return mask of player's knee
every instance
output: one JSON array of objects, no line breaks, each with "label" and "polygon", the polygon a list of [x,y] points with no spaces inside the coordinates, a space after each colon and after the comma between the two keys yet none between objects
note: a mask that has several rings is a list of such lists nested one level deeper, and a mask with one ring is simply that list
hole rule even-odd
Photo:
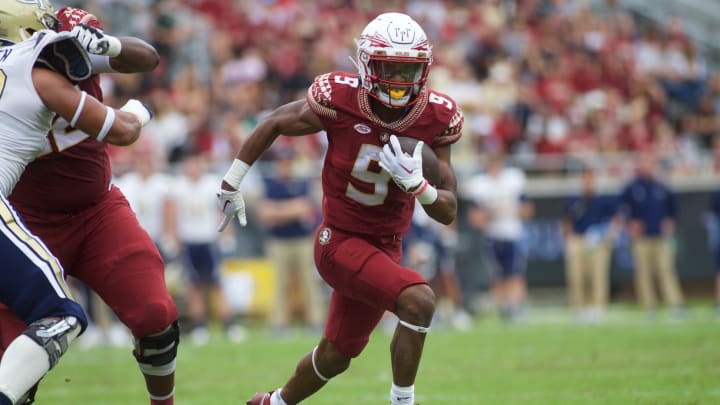
[{"label": "player's knee", "polygon": [[428,284],[418,284],[409,287],[402,291],[397,301],[397,310],[396,314],[401,320],[414,325],[422,326],[426,326],[430,325],[435,309],[435,294]]},{"label": "player's knee", "polygon": [[68,347],[72,342],[80,334],[82,327],[78,319],[73,316],[66,316],[62,317],[43,318],[30,324],[23,334],[30,338],[47,352],[49,360],[49,368],[52,369],[57,363],[62,355],[67,351]]},{"label": "player's knee", "polygon": [[135,313],[134,316],[129,317],[125,322],[135,337],[144,337],[149,335],[156,334],[160,331],[164,330],[176,320],[178,315],[176,306],[172,298],[166,299],[159,299],[148,302],[143,305],[142,310]]},{"label": "player's knee", "polygon": [[157,376],[166,376],[174,373],[175,369],[175,361],[177,354],[177,350],[179,343],[179,327],[176,320],[164,330],[158,333],[140,338],[135,340],[135,348],[133,353],[143,374]]},{"label": "player's knee", "polygon": [[316,371],[321,373],[327,379],[334,377],[344,372],[349,368],[351,361],[351,357],[346,356],[341,352],[331,343],[323,339],[314,354],[314,359]]}]

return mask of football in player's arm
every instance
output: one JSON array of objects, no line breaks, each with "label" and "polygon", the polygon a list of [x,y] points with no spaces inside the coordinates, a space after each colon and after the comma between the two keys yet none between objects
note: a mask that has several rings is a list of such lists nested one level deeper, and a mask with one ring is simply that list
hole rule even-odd
[{"label": "football in player's arm", "polygon": [[[279,135],[300,136],[324,130],[329,141],[322,172],[323,200],[323,221],[316,234],[314,250],[317,271],[333,289],[326,326],[320,343],[300,360],[294,373],[282,388],[269,392],[259,392],[246,403],[253,405],[296,404],[318,391],[331,379],[348,368],[352,359],[362,352],[372,332],[386,311],[395,312],[399,320],[391,348],[393,380],[390,391],[391,405],[414,404],[414,383],[425,339],[434,312],[435,296],[427,281],[419,273],[401,265],[402,254],[401,235],[408,229],[416,199],[433,219],[448,225],[455,220],[457,208],[456,179],[451,163],[450,145],[459,140],[463,119],[461,111],[450,98],[426,87],[427,72],[432,60],[431,48],[421,27],[406,14],[384,13],[369,23],[356,42],[358,74],[331,72],[317,77],[309,89],[305,100],[292,102],[276,109],[260,122],[243,145],[225,176],[218,193],[220,207],[226,216],[219,230],[236,217],[242,226],[247,223],[240,185],[249,168]],[[439,159],[442,182],[435,187],[423,177],[421,152],[424,142],[431,146]],[[420,140],[412,153],[402,152],[398,137],[412,137]]]}]

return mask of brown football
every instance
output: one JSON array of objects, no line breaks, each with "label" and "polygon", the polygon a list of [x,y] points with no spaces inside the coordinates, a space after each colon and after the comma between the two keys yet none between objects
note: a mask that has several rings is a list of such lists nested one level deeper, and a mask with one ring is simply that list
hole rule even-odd
[{"label": "brown football", "polygon": [[[441,179],[438,159],[435,153],[430,146],[425,143],[422,151],[423,173],[424,176],[432,186],[436,186],[441,183]],[[410,155],[412,155],[419,139],[408,137],[398,137],[402,150]]]}]

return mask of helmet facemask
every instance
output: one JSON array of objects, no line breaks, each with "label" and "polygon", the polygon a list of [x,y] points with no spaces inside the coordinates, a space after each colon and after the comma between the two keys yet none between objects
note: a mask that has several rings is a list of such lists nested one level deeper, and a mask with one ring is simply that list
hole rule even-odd
[{"label": "helmet facemask", "polygon": [[373,84],[370,94],[384,104],[394,108],[407,106],[414,103],[427,78],[428,61],[421,58],[396,58],[370,55],[370,70],[366,80],[370,80]]}]

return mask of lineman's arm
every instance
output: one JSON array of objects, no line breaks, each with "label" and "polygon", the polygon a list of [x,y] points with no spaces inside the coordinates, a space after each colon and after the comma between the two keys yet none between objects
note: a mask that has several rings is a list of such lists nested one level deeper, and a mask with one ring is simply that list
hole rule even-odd
[{"label": "lineman's arm", "polygon": [[112,144],[122,146],[130,145],[139,137],[141,128],[150,118],[150,112],[136,100],[131,100],[121,109],[117,110],[106,106],[90,95],[86,95],[71,84],[64,76],[45,68],[34,68],[32,72],[33,83],[38,94],[47,107],[68,121],[72,126],[97,139]]},{"label": "lineman's arm", "polygon": [[432,204],[423,204],[422,207],[429,216],[442,224],[449,225],[456,219],[457,213],[457,181],[455,173],[451,163],[451,145],[447,145],[434,149],[437,156],[441,175],[441,184],[436,187],[438,193],[437,198]]}]

